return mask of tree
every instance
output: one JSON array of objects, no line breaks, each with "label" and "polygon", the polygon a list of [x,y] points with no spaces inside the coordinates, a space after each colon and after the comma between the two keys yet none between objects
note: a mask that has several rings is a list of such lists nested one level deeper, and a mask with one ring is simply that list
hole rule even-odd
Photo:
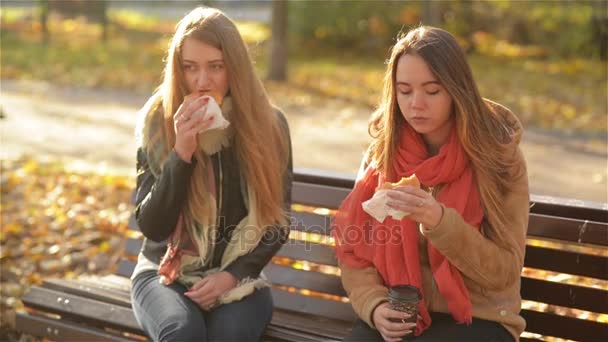
[{"label": "tree", "polygon": [[439,27],[441,23],[439,7],[440,4],[439,1],[423,1],[422,6],[423,24],[426,25]]},{"label": "tree", "polygon": [[40,17],[39,17],[41,28],[42,37],[43,43],[47,44],[49,40],[48,24],[49,4],[48,0],[38,0],[39,10]]},{"label": "tree", "polygon": [[48,43],[50,35],[48,29],[48,17],[50,12],[59,13],[61,16],[71,18],[81,16],[85,16],[89,20],[100,24],[102,28],[102,41],[106,42],[108,37],[108,25],[109,23],[107,14],[108,4],[107,0],[37,0],[40,14],[39,18],[41,27],[43,42]]},{"label": "tree", "polygon": [[270,80],[281,81],[286,81],[287,77],[287,52],[288,48],[287,37],[287,21],[288,17],[287,0],[272,0],[272,16],[270,50],[269,66],[267,78]]},{"label": "tree", "polygon": [[598,44],[599,54],[601,60],[608,60],[608,2],[604,0],[605,1],[597,1],[593,3],[593,12],[591,26],[592,24],[592,32],[594,40]]}]

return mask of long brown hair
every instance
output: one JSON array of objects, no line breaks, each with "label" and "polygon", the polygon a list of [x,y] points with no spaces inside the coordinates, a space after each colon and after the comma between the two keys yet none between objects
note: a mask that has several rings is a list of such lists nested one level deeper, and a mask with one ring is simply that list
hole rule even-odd
[{"label": "long brown hair", "polygon": [[[229,90],[232,101],[231,121],[234,131],[234,139],[233,144],[248,185],[256,199],[256,212],[261,224],[267,225],[285,221],[283,185],[283,174],[287,167],[288,139],[285,135],[277,116],[277,110],[271,105],[262,83],[255,73],[253,65],[246,46],[235,24],[220,11],[212,8],[199,7],[191,11],[178,23],[168,51],[162,83],[155,95],[157,103],[162,103],[163,111],[163,134],[166,146],[170,149],[175,143],[173,116],[187,94],[185,79],[182,69],[182,46],[187,37],[191,37],[214,47],[222,51],[228,75]],[[206,200],[200,195],[205,191],[202,177],[192,176],[189,191],[189,208],[194,217],[203,223],[205,214],[210,212]],[[197,160],[195,175],[204,165],[203,152],[199,150],[194,155]],[[166,151],[165,159],[170,151]]]},{"label": "long brown hair", "polygon": [[478,184],[484,184],[479,187],[485,214],[495,229],[487,233],[502,236],[497,227],[504,227],[506,220],[501,201],[513,179],[520,176],[522,171],[509,151],[512,147],[514,130],[513,123],[506,122],[500,110],[506,111],[505,107],[500,108],[481,97],[464,52],[450,32],[434,27],[422,26],[408,32],[405,36],[400,38],[392,49],[384,80],[384,88],[379,106],[372,116],[368,130],[374,141],[370,147],[369,157],[389,179],[394,179],[391,163],[395,155],[399,139],[401,125],[407,124],[397,103],[396,94],[396,71],[399,60],[405,53],[420,56],[426,63],[433,74],[449,93],[453,101],[453,116],[459,139],[471,163]]}]

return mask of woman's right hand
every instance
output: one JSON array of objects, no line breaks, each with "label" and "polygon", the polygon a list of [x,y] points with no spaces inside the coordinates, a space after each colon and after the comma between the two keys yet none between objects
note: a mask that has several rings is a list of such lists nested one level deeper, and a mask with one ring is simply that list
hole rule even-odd
[{"label": "woman's right hand", "polygon": [[404,320],[409,318],[409,314],[391,309],[388,302],[384,302],[376,307],[373,312],[372,317],[373,323],[382,336],[385,341],[394,342],[402,341],[402,337],[412,332],[417,325],[414,323],[394,322],[389,319],[400,320]]},{"label": "woman's right hand", "polygon": [[[213,120],[213,116],[208,116],[206,111],[209,97],[199,97],[194,99],[185,99],[176,112],[173,118],[176,139],[174,147],[175,151],[181,159],[190,163],[197,146],[197,134],[211,124]],[[198,112],[202,112],[201,114],[193,115]]]}]

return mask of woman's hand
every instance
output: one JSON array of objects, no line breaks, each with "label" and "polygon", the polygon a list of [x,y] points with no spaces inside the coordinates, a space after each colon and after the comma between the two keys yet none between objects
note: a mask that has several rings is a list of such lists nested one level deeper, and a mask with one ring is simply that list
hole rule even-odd
[{"label": "woman's hand", "polygon": [[420,223],[429,228],[432,228],[438,225],[443,215],[443,208],[430,193],[419,188],[407,185],[388,190],[387,194],[389,199],[387,205],[392,208],[398,210],[411,213],[408,218],[412,220]]},{"label": "woman's hand", "polygon": [[373,312],[372,317],[373,323],[382,336],[385,341],[394,342],[401,341],[403,336],[413,332],[416,325],[415,323],[396,322],[391,321],[391,319],[400,321],[410,318],[409,314],[391,309],[388,302],[384,302],[376,307]]},{"label": "woman's hand", "polygon": [[196,137],[199,131],[203,130],[211,124],[213,120],[213,116],[206,113],[209,97],[199,97],[194,99],[185,99],[176,112],[173,118],[176,138],[174,149],[180,158],[189,163],[197,147],[197,141]]},{"label": "woman's hand", "polygon": [[215,306],[219,297],[228,291],[234,288],[238,282],[234,276],[228,272],[224,271],[207,276],[195,284],[186,292],[183,294],[195,302],[204,310],[209,311]]}]

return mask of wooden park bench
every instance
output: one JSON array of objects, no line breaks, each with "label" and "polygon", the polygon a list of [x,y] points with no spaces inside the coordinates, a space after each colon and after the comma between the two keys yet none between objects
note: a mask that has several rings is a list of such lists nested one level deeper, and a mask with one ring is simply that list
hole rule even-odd
[{"label": "wooden park bench", "polygon": [[[521,293],[524,300],[522,313],[528,324],[522,340],[533,340],[547,336],[583,341],[608,340],[608,293],[606,283],[608,279],[608,206],[541,196],[533,196]],[[318,172],[296,171],[293,187],[293,218],[290,239],[266,268],[264,272],[272,283],[275,308],[273,318],[264,335],[264,341],[322,341],[340,340],[347,334],[355,316],[341,285],[332,243],[329,237],[331,215],[353,186],[353,179]],[[127,235],[125,255],[113,276],[82,276],[76,280],[48,279],[40,286],[35,286],[22,298],[27,310],[17,316],[17,327],[20,331],[54,340],[141,340],[145,338],[132,313],[129,294],[130,284],[128,279],[133,269],[141,244],[141,235],[132,219]],[[599,279],[600,286],[582,286],[579,277]],[[577,281],[565,281],[576,276]]]}]

